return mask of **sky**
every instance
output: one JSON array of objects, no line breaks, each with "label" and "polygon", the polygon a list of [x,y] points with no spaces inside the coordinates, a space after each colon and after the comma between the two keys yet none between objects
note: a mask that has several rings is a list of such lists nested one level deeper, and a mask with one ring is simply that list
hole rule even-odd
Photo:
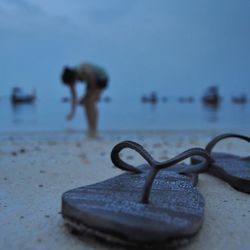
[{"label": "sky", "polygon": [[48,96],[52,98],[68,94],[68,90],[60,81],[60,75],[64,65],[73,66],[83,62],[93,62],[105,67],[111,77],[110,86],[106,93],[117,98],[127,98],[155,91],[163,95],[201,95],[210,84],[217,84],[224,95],[231,95],[243,93],[250,95],[250,0],[125,0],[57,0],[0,0],[0,97],[9,95],[13,86],[23,87],[27,91],[35,87],[38,95],[44,98]]}]

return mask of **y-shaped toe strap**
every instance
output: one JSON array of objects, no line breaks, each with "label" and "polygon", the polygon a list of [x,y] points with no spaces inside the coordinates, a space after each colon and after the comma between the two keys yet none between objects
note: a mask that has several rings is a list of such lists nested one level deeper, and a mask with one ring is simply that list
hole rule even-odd
[{"label": "y-shaped toe strap", "polygon": [[148,176],[144,185],[143,194],[141,199],[142,203],[149,203],[149,198],[151,189],[155,178],[159,170],[172,166],[192,156],[200,156],[205,160],[195,165],[190,165],[185,171],[181,171],[180,174],[193,173],[199,173],[207,171],[211,161],[210,157],[206,151],[200,148],[193,148],[186,151],[180,154],[173,158],[163,162],[159,162],[153,159],[153,157],[139,144],[135,142],[131,141],[124,141],[117,144],[113,149],[111,153],[111,159],[115,166],[123,170],[130,171],[136,173],[141,173],[141,170],[125,162],[121,159],[119,154],[123,149],[128,148],[132,149],[138,152],[148,163],[151,168]]},{"label": "y-shaped toe strap", "polygon": [[210,155],[212,151],[216,144],[223,139],[230,138],[236,138],[244,140],[248,142],[250,142],[250,137],[244,136],[244,135],[229,133],[225,133],[227,134],[222,134],[217,136],[212,140],[208,143],[205,149]]}]

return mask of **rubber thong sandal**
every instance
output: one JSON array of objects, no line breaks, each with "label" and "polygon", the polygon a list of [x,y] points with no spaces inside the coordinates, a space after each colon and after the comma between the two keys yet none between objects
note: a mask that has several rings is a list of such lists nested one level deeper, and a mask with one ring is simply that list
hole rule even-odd
[{"label": "rubber thong sandal", "polygon": [[[233,187],[239,191],[250,193],[250,156],[246,157],[241,157],[236,155],[225,153],[212,152],[216,144],[223,139],[230,138],[236,138],[241,139],[245,141],[250,142],[250,137],[244,136],[245,135],[233,134],[228,133],[226,134],[222,134],[217,136],[212,140],[208,143],[205,149],[210,155],[212,159],[212,162],[208,172],[209,173],[225,181]],[[192,163],[197,163],[201,161],[198,156],[190,158]]]},{"label": "rubber thong sandal", "polygon": [[[102,182],[78,188],[65,192],[62,196],[62,215],[72,229],[82,236],[93,236],[97,239],[104,239],[105,242],[114,243],[125,246],[147,247],[163,245],[166,246],[178,246],[187,244],[192,237],[198,232],[203,222],[204,208],[204,199],[194,186],[196,182],[197,178],[190,178],[199,173],[207,171],[209,164],[210,158],[206,151],[200,148],[193,148],[182,153],[175,157],[164,162],[155,161],[145,149],[140,145],[131,141],[125,141],[116,145],[111,152],[111,158],[115,166],[128,172]],[[118,154],[125,148],[129,148],[135,150],[149,163],[136,167],[124,162]],[[194,165],[188,165],[183,163],[176,164],[194,155],[202,157],[205,160]]]}]

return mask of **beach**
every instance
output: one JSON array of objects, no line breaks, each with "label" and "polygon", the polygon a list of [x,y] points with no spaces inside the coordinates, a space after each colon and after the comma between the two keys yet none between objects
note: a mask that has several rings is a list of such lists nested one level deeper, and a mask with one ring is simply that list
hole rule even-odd
[{"label": "beach", "polygon": [[[191,147],[204,147],[208,141],[218,134],[226,131],[212,130],[158,130],[152,131],[106,131],[100,132],[100,139],[89,139],[82,131],[40,132],[26,132],[0,133],[0,168],[1,172],[0,189],[0,219],[1,223],[0,236],[0,249],[86,249],[111,249],[109,246],[93,239],[81,239],[70,233],[61,216],[61,194],[70,189],[102,181],[122,173],[122,171],[114,167],[110,159],[110,153],[114,145],[123,140],[134,140],[141,144],[159,161],[163,161],[174,156]],[[182,248],[187,250],[224,249],[249,249],[250,239],[248,236],[250,216],[250,195],[237,191],[224,182],[207,174],[200,174],[197,188],[204,197],[206,203],[204,221],[203,225],[199,233],[190,244]],[[249,144],[236,140],[226,140],[218,144],[217,150],[244,156],[249,155]],[[135,166],[144,163],[141,157],[131,151],[125,151],[122,156]],[[114,249],[120,249],[120,246],[113,246]]]}]

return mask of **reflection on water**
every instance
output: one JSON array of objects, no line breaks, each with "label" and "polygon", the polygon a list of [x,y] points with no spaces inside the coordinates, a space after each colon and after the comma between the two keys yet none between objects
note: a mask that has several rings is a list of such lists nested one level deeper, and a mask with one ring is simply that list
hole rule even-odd
[{"label": "reflection on water", "polygon": [[36,105],[33,103],[12,103],[11,107],[12,113],[12,122],[18,125],[19,124],[28,122],[33,124],[34,123],[36,122]]},{"label": "reflection on water", "polygon": [[31,104],[23,103],[18,104],[12,103],[11,107],[12,105],[13,114],[17,115],[21,115],[22,113],[31,112],[35,112],[35,104]]},{"label": "reflection on water", "polygon": [[[235,105],[230,102],[223,101],[218,105],[204,105],[198,101],[190,103],[181,103],[176,99],[169,98],[168,102],[147,103],[143,103],[138,99],[132,99],[128,101],[117,99],[110,103],[100,102],[98,106],[100,116],[99,125],[99,130],[111,130],[136,129],[140,130],[151,129],[199,129],[250,128],[250,103],[243,105]],[[69,122],[65,121],[65,117],[68,113],[70,109],[70,104],[61,102],[57,99],[45,100],[40,100],[34,104],[27,104],[13,105],[7,100],[0,101],[0,131],[36,131],[74,129],[86,129],[87,126],[83,110],[79,107],[73,120]]]},{"label": "reflection on water", "polygon": [[216,102],[218,103],[203,103],[203,105],[202,105],[205,112],[206,118],[209,121],[207,122],[213,123],[217,123],[219,120],[219,116],[220,102]]}]

